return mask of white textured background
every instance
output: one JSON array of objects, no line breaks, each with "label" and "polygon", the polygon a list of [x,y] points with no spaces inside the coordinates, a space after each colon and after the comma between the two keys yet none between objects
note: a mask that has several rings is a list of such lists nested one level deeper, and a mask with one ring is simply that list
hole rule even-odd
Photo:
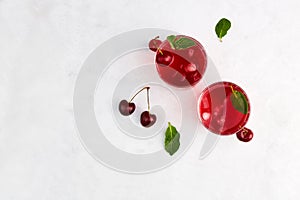
[{"label": "white textured background", "polygon": [[[300,132],[298,128],[300,95],[299,91],[300,79],[300,67],[299,63],[300,45],[299,39],[300,35],[300,0],[254,0],[250,1],[222,0],[143,1],[131,0],[108,1],[92,0],[0,0],[0,200],[100,200],[118,200],[207,199],[250,200],[299,199],[300,171]],[[97,163],[83,148],[77,136],[72,111],[72,95],[75,81],[82,63],[92,50],[102,42],[121,32],[144,27],[164,28],[190,35],[200,40],[215,63],[223,79],[235,82],[245,89],[251,99],[252,113],[247,126],[253,129],[255,136],[252,142],[246,144],[237,141],[235,137],[223,137],[213,152],[203,161],[197,159],[203,139],[200,135],[185,156],[170,167],[156,173],[144,175],[128,175],[113,171]],[[232,20],[232,28],[221,44],[217,40],[214,31],[214,26],[219,19],[224,16]]]}]

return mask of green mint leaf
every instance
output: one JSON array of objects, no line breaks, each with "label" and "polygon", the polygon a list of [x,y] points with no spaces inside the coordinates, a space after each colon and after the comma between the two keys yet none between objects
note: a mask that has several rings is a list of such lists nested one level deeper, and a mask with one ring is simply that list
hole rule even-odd
[{"label": "green mint leaf", "polygon": [[174,126],[173,127],[169,121],[168,123],[168,127],[165,133],[165,149],[171,156],[175,153],[176,153],[179,148],[180,144],[180,135],[179,133]]},{"label": "green mint leaf", "polygon": [[167,41],[168,41],[172,49],[180,50],[189,48],[190,47],[195,46],[196,44],[193,40],[188,38],[182,37],[178,39],[177,40],[175,35],[171,35],[167,37]]},{"label": "green mint leaf", "polygon": [[248,112],[248,104],[247,99],[244,94],[238,91],[234,90],[233,91],[233,92],[230,97],[230,99],[234,108],[240,112],[244,114],[247,114]]},{"label": "green mint leaf", "polygon": [[196,45],[196,43],[192,40],[188,38],[182,37],[178,39],[175,42],[175,47],[177,50],[186,49]]},{"label": "green mint leaf", "polygon": [[175,49],[175,44],[174,44],[176,37],[175,35],[171,35],[167,37],[167,39],[170,44],[171,48]]},{"label": "green mint leaf", "polygon": [[227,19],[226,18],[222,18],[217,24],[215,28],[215,31],[217,35],[221,42],[222,42],[222,38],[226,35],[228,30],[229,30],[231,26],[231,22]]}]

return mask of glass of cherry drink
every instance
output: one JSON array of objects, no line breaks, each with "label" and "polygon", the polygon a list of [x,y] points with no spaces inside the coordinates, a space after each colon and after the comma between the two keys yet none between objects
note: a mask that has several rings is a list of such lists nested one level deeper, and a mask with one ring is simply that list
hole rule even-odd
[{"label": "glass of cherry drink", "polygon": [[249,129],[245,127],[250,115],[250,107],[249,100],[246,94],[242,88],[235,84],[230,82],[218,82],[209,86],[202,92],[198,101],[199,117],[202,123],[207,129],[216,134],[223,135],[227,135],[236,134],[239,140],[246,142],[250,141],[253,137],[253,132]]},{"label": "glass of cherry drink", "polygon": [[[207,59],[205,51],[202,45],[198,41],[191,37],[182,35],[174,36],[174,46],[168,39],[159,43],[155,58],[156,68],[161,79],[167,83],[173,86],[181,88],[192,86],[196,85],[201,79],[206,69],[207,63]],[[185,41],[192,42],[191,46],[186,45]],[[175,44],[178,44],[177,49]]]}]

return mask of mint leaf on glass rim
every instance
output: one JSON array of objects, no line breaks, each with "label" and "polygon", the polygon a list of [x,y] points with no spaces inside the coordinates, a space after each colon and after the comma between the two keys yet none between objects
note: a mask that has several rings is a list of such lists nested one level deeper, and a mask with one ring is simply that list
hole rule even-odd
[{"label": "mint leaf on glass rim", "polygon": [[185,37],[181,37],[177,39],[175,35],[171,35],[167,37],[167,41],[168,41],[172,49],[179,50],[186,49],[190,47],[194,46],[197,44],[192,40],[190,39]]},{"label": "mint leaf on glass rim", "polygon": [[231,102],[234,108],[240,112],[244,114],[247,114],[249,109],[248,106],[247,98],[246,98],[244,94],[238,91],[234,90],[233,91],[230,97]]},{"label": "mint leaf on glass rim", "polygon": [[228,19],[224,18],[223,18],[216,24],[215,29],[215,31],[217,35],[221,42],[222,42],[222,38],[227,34],[227,32],[231,27],[231,23]]},{"label": "mint leaf on glass rim", "polygon": [[168,127],[165,133],[165,149],[171,156],[176,153],[179,148],[180,144],[180,135],[176,128],[174,126],[173,127],[169,121],[168,123]]},{"label": "mint leaf on glass rim", "polygon": [[192,40],[188,38],[182,37],[178,39],[175,42],[175,48],[178,50],[182,49],[186,49],[190,47],[194,46],[197,44]]},{"label": "mint leaf on glass rim", "polygon": [[175,35],[171,35],[167,37],[167,39],[172,49],[175,49],[175,44],[174,44],[176,37]]}]

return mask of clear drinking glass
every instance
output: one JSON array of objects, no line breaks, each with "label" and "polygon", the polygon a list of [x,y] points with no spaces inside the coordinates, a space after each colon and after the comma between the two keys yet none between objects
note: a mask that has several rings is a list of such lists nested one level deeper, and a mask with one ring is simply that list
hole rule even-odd
[{"label": "clear drinking glass", "polygon": [[[198,111],[199,117],[202,123],[207,129],[216,134],[223,135],[229,135],[234,134],[244,129],[250,115],[250,106],[248,97],[244,90],[236,84],[229,82],[218,82],[209,86],[203,90],[198,101]],[[239,103],[240,109],[237,109],[234,103]],[[239,98],[237,102],[234,98]]]}]

